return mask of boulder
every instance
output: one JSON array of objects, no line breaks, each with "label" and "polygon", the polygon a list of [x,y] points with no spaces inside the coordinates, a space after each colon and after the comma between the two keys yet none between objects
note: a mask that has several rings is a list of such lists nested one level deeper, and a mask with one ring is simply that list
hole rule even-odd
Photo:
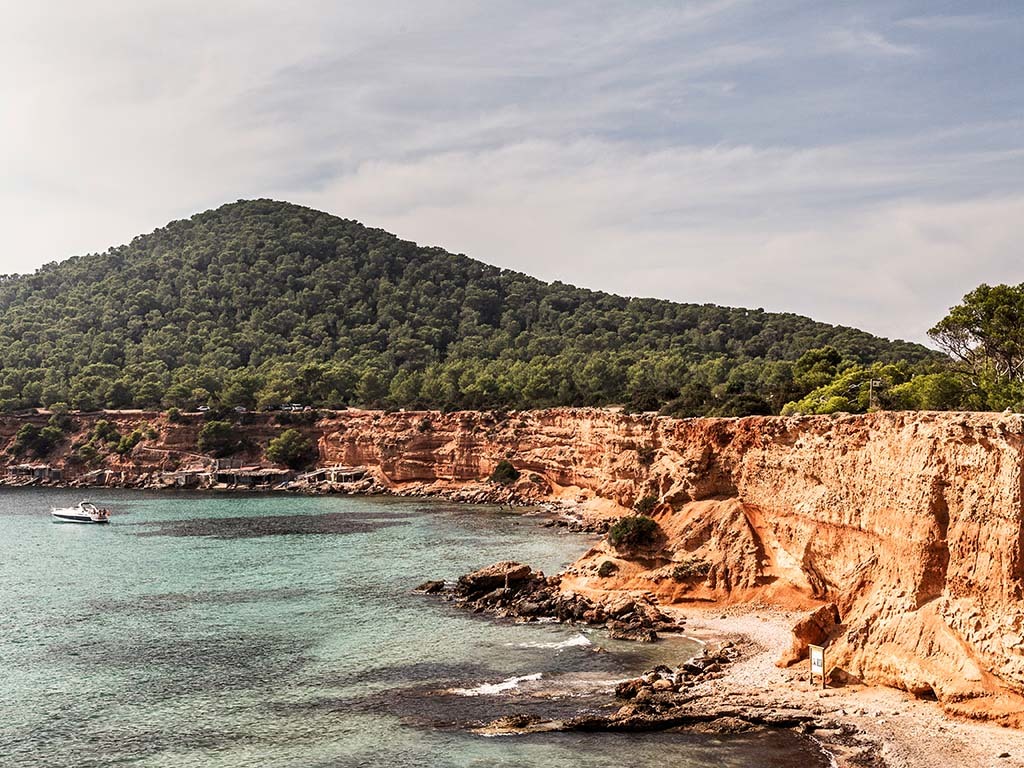
[{"label": "boulder", "polygon": [[435,594],[441,592],[445,586],[445,582],[442,580],[430,580],[417,587],[415,591],[430,594]]},{"label": "boulder", "polygon": [[835,603],[827,603],[804,616],[792,628],[793,640],[790,649],[784,653],[776,663],[780,667],[786,667],[808,657],[809,653],[808,646],[812,644],[823,645],[828,639],[839,623],[840,619],[838,609]]},{"label": "boulder", "polygon": [[638,678],[623,681],[617,684],[615,690],[615,695],[617,698],[632,699],[645,687],[645,683],[643,679]]},{"label": "boulder", "polygon": [[653,642],[657,640],[658,636],[655,630],[639,623],[626,623],[614,620],[609,620],[607,624],[608,633],[610,638],[620,640],[630,640],[640,642]]},{"label": "boulder", "polygon": [[503,561],[478,570],[460,577],[458,581],[459,588],[468,596],[484,594],[499,588],[508,587],[521,584],[529,579],[533,571],[528,565],[512,561]]}]

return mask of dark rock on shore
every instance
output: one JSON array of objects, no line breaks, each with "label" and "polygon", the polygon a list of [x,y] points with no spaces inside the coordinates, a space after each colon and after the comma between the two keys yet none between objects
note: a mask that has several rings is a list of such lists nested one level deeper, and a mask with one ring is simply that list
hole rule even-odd
[{"label": "dark rock on shore", "polygon": [[548,577],[527,565],[511,561],[503,561],[462,576],[452,585],[435,581],[426,582],[417,590],[430,594],[440,594],[457,605],[475,612],[528,621],[543,619],[607,627],[611,638],[650,642],[657,640],[659,631],[681,631],[681,623],[664,614],[648,597],[618,596],[607,602],[599,602],[583,595],[563,593],[560,588],[561,577],[557,575]]},{"label": "dark rock on shore", "polygon": [[462,576],[458,580],[457,585],[461,595],[469,599],[475,599],[499,589],[510,589],[514,586],[519,588],[532,577],[532,570],[530,566],[511,561],[503,561]]},{"label": "dark rock on shore", "polygon": [[[700,685],[721,677],[723,667],[734,662],[740,652],[730,641],[705,648],[703,653],[674,668],[660,665],[635,678],[622,681],[615,687],[615,697],[625,702],[610,715],[587,711],[563,720],[541,720],[535,717],[517,716],[499,718],[478,729],[482,733],[495,734],[552,731],[607,731],[638,732],[685,728],[712,733],[741,733],[763,728],[787,728],[803,733],[820,732],[833,724],[805,711],[782,705],[766,706],[760,702],[718,694],[715,686]],[[876,765],[868,760],[865,765]]]},{"label": "dark rock on shore", "polygon": [[702,654],[694,657],[674,669],[661,664],[638,677],[620,682],[615,689],[615,697],[632,701],[634,709],[621,708],[619,714],[633,714],[642,710],[644,714],[656,714],[663,703],[673,707],[681,700],[674,694],[685,694],[689,688],[698,683],[719,677],[725,667],[738,657],[739,651],[731,641],[720,645],[705,647]]},{"label": "dark rock on shore", "polygon": [[427,594],[435,594],[442,591],[445,586],[445,582],[442,580],[430,580],[417,587],[415,591]]}]

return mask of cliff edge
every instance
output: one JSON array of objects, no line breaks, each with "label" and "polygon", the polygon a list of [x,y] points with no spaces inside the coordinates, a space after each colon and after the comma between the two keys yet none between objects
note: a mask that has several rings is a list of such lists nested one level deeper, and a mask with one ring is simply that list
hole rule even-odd
[{"label": "cliff edge", "polygon": [[[640,497],[653,496],[659,531],[653,542],[621,551],[604,542],[575,563],[562,581],[563,589],[584,592],[631,590],[654,593],[666,605],[758,601],[804,610],[834,603],[838,623],[827,625],[828,664],[834,678],[892,686],[939,700],[949,712],[1024,725],[1024,554],[1022,475],[1024,422],[1019,414],[884,412],[860,416],[771,417],[682,420],[593,409],[556,409],[513,413],[348,411],[334,414],[301,428],[318,445],[321,465],[367,466],[381,485],[399,492],[438,492],[481,487],[499,461],[508,459],[521,474],[512,493],[521,499],[567,499],[610,517],[624,515]],[[195,451],[196,422],[170,424],[156,413],[118,416],[122,431],[143,420],[159,434],[113,462],[125,473],[153,472],[175,452]],[[248,444],[253,458],[278,429],[268,416],[252,414]],[[0,423],[0,438],[12,439],[18,425],[11,418]]]},{"label": "cliff edge", "polygon": [[498,460],[509,459],[523,474],[519,482],[542,486],[544,496],[613,501],[621,513],[644,495],[654,495],[660,533],[653,543],[621,552],[605,542],[572,566],[563,588],[576,591],[639,590],[652,592],[666,603],[761,600],[799,609],[834,603],[840,620],[829,632],[828,664],[835,678],[897,687],[941,702],[948,711],[1020,725],[1024,718],[1024,613],[1020,604],[1024,582],[1022,484],[1024,422],[1018,414],[885,412],[862,416],[682,420],[590,410],[558,410],[512,414],[500,420],[489,414],[430,415],[430,431],[411,434],[402,427],[420,417],[381,415],[373,429],[346,429],[324,435],[325,453],[340,460],[378,465],[393,487],[416,481],[441,485],[485,477]]}]

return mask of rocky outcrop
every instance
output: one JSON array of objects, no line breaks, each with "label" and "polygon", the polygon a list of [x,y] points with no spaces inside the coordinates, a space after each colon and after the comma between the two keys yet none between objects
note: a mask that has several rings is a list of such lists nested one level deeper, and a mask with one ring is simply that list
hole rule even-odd
[{"label": "rocky outcrop", "polygon": [[546,577],[543,573],[533,571],[530,566],[512,561],[503,561],[462,576],[452,585],[439,581],[427,581],[416,590],[428,594],[439,594],[459,606],[476,612],[527,621],[546,619],[606,627],[611,638],[651,642],[658,639],[657,631],[680,631],[683,624],[667,616],[646,596],[610,595],[600,600],[561,590],[561,576]]},{"label": "rocky outcrop", "polygon": [[[652,514],[663,533],[649,548],[623,553],[605,543],[584,557],[562,580],[562,589],[590,595],[623,590],[650,591],[663,603],[760,600],[808,610],[834,601],[841,619],[828,638],[828,661],[835,677],[896,686],[920,695],[937,696],[950,711],[1019,723],[1024,689],[1024,511],[1022,505],[1024,426],[1018,414],[882,413],[860,416],[680,420],[593,410],[558,409],[525,414],[380,415],[374,431],[349,427],[324,435],[323,452],[340,460],[378,465],[392,487],[445,488],[485,478],[500,459],[507,459],[549,499],[570,499],[609,516],[622,515],[640,497],[653,493],[659,503]],[[430,432],[418,432],[416,423],[429,417]]]},{"label": "rocky outcrop", "polygon": [[778,666],[784,667],[789,666],[803,659],[808,658],[810,645],[820,645],[827,642],[836,630],[840,623],[839,613],[837,607],[834,603],[828,603],[810,612],[797,622],[792,628],[793,640],[792,645],[777,662]]},{"label": "rocky outcrop", "polygon": [[[343,412],[299,427],[318,444],[321,464],[366,465],[378,486],[405,494],[448,494],[463,499],[507,503],[564,502],[602,519],[623,515],[641,496],[654,495],[660,535],[646,545],[623,553],[604,543],[589,553],[562,577],[558,589],[597,599],[621,593],[652,594],[662,603],[766,601],[809,610],[832,601],[840,619],[829,635],[827,661],[835,678],[890,685],[937,698],[950,710],[1019,724],[1024,706],[1024,476],[1024,425],[1019,414],[881,412],[864,416],[766,417],[679,420],[587,408],[509,413]],[[201,422],[195,417],[171,425],[156,414],[115,416],[122,435],[146,420],[160,433],[123,457],[109,457],[108,463],[129,475],[184,462]],[[270,415],[250,415],[253,424],[243,425],[254,460],[278,427]],[[510,486],[486,482],[501,460],[509,460],[521,474]],[[12,438],[19,424],[9,419],[0,422],[0,438]]]}]

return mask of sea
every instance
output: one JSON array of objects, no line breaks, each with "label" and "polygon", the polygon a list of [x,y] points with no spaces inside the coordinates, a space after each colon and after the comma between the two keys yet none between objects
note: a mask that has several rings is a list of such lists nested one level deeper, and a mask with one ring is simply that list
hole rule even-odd
[{"label": "sea", "polygon": [[674,637],[649,645],[610,640],[602,631],[550,623],[525,624],[473,615],[413,589],[427,579],[448,579],[499,560],[514,559],[553,574],[580,555],[594,539],[543,525],[545,518],[486,506],[470,506],[418,499],[96,491],[88,499],[112,510],[108,526],[51,523],[49,509],[78,503],[82,491],[39,489],[0,490],[0,766],[65,767],[134,766],[158,768],[455,767],[770,766],[812,768],[829,764],[810,741],[787,730],[723,737],[697,733],[554,733],[497,737],[474,734],[472,727],[504,715],[533,714],[545,717],[614,710],[613,684],[659,663],[681,663],[699,648],[694,640]]}]

